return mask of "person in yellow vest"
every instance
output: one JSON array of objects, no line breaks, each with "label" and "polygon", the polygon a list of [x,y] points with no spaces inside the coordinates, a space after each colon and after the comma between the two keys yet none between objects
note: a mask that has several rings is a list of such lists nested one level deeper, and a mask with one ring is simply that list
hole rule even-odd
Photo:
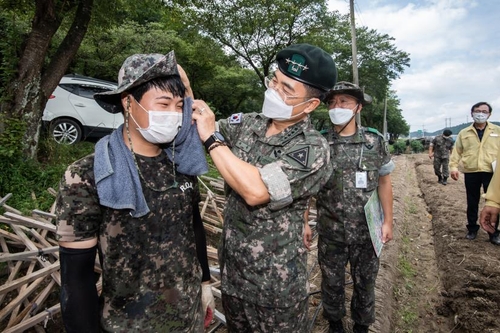
[{"label": "person in yellow vest", "polygon": [[[481,186],[486,193],[493,174],[493,168],[492,163],[495,161],[500,144],[500,127],[492,123],[487,121],[491,115],[492,111],[492,107],[486,102],[478,102],[471,107],[471,115],[474,121],[471,125],[465,128],[459,132],[450,160],[450,175],[452,179],[459,180],[458,164],[462,161],[467,201],[467,233],[465,238],[469,240],[475,240],[479,227],[477,223]],[[500,245],[499,230],[496,228],[489,233],[490,242],[496,245]]]}]

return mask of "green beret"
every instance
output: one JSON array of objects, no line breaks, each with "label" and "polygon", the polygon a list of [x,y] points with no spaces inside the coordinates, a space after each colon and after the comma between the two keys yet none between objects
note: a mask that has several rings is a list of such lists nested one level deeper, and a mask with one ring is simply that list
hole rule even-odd
[{"label": "green beret", "polygon": [[279,68],[281,72],[291,78],[321,90],[326,91],[330,90],[335,84],[337,79],[337,72],[335,64],[331,55],[318,47],[307,44],[293,44],[277,53],[276,59]]}]

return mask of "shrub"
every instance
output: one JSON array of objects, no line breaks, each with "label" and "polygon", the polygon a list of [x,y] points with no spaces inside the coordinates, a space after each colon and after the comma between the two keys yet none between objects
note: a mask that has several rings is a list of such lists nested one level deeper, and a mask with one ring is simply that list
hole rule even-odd
[{"label": "shrub", "polygon": [[417,140],[412,140],[411,143],[411,148],[412,152],[416,153],[420,153],[424,151],[424,147],[421,141]]},{"label": "shrub", "polygon": [[405,141],[401,140],[399,140],[392,145],[394,154],[396,154],[396,155],[404,153],[406,149],[406,145]]}]

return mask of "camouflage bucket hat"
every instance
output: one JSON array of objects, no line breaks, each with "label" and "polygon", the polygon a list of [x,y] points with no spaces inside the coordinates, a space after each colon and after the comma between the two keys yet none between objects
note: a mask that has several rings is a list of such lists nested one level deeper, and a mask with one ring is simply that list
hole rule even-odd
[{"label": "camouflage bucket hat", "polygon": [[340,94],[346,94],[351,96],[355,98],[363,105],[370,104],[372,101],[372,97],[364,92],[358,85],[345,81],[341,81],[336,83],[334,87],[329,91],[325,99],[325,102],[328,103],[331,98],[335,95]]},{"label": "camouflage bucket hat", "polygon": [[174,51],[170,51],[167,55],[157,54],[136,54],[129,57],[125,60],[118,74],[118,87],[116,90],[95,94],[94,98],[98,104],[110,113],[120,113],[124,111],[121,102],[121,93],[129,90],[142,84],[157,78],[175,75],[180,76],[177,67]]}]

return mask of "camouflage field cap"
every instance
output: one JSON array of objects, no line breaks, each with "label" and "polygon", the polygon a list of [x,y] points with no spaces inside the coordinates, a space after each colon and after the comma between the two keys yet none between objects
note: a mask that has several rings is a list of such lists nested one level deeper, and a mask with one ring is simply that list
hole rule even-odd
[{"label": "camouflage field cap", "polygon": [[121,93],[129,90],[151,80],[161,77],[165,77],[173,75],[180,76],[177,67],[174,51],[170,51],[167,55],[159,54],[136,54],[129,57],[125,60],[118,74],[118,87],[116,90],[95,94],[94,98],[98,104],[110,113],[120,113],[124,111],[121,102]]},{"label": "camouflage field cap", "polygon": [[343,81],[339,81],[341,82],[336,83],[334,87],[329,91],[325,99],[325,102],[328,103],[333,96],[339,94],[346,94],[356,98],[363,106],[372,102],[372,97],[364,92],[358,85],[349,82]]},{"label": "camouflage field cap", "polygon": [[335,85],[337,78],[337,70],[332,56],[320,48],[309,44],[294,44],[278,52],[276,59],[279,68],[282,73],[293,79],[319,89],[324,92],[329,90]]}]

